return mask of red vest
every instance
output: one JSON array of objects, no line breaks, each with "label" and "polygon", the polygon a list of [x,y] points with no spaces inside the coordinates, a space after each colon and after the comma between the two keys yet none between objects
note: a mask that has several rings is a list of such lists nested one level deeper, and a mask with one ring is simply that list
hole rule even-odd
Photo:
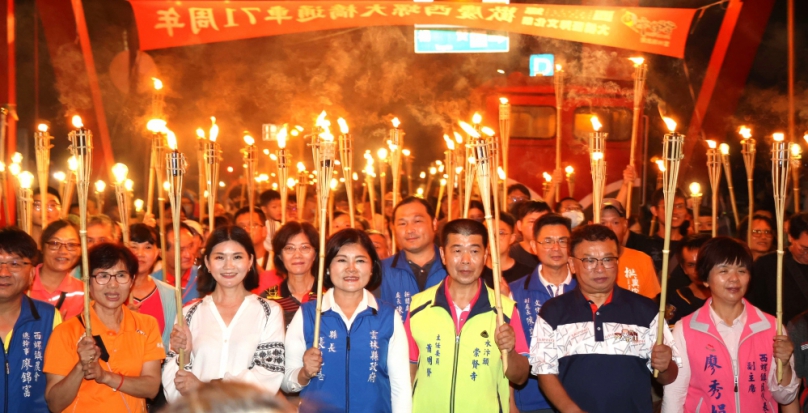
[{"label": "red vest", "polygon": [[768,387],[768,374],[774,361],[773,350],[773,338],[776,334],[776,320],[744,300],[747,318],[742,332],[737,354],[738,366],[734,369],[731,357],[712,320],[709,306],[713,300],[708,300],[706,304],[695,312],[681,320],[687,351],[691,376],[684,408],[684,413],[777,412],[778,406]]}]

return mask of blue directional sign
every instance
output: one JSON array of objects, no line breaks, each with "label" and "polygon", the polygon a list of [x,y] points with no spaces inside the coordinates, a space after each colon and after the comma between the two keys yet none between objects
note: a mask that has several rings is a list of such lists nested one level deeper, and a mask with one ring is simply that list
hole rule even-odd
[{"label": "blue directional sign", "polygon": [[415,53],[503,53],[509,51],[509,35],[505,32],[467,29],[427,28],[417,28],[414,35]]},{"label": "blue directional sign", "polygon": [[553,76],[555,68],[554,59],[554,54],[539,54],[537,55],[531,55],[529,60],[530,70],[530,76]]}]

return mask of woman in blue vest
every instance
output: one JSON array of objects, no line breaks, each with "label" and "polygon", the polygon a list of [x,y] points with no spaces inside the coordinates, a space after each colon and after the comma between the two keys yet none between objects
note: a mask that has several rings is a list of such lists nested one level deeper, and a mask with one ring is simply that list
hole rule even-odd
[{"label": "woman in blue vest", "polygon": [[356,229],[344,229],[332,235],[326,246],[324,284],[328,289],[322,300],[319,348],[313,348],[316,301],[304,303],[297,312],[287,330],[286,343],[286,370],[282,388],[288,392],[301,392],[301,412],[410,412],[412,408],[407,339],[401,319],[392,306],[377,301],[368,290],[377,287],[381,280],[381,265],[370,238],[363,231]]}]

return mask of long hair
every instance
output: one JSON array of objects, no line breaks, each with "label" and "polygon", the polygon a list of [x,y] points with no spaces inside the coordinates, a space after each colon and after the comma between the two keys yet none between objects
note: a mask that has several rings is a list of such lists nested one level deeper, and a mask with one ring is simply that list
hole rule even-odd
[{"label": "long hair", "polygon": [[[254,249],[250,235],[240,227],[231,225],[216,228],[208,237],[203,254],[203,261],[208,261],[213,250],[216,246],[224,242],[233,241],[241,245],[253,260],[252,265],[243,281],[243,285],[246,290],[250,291],[258,287],[259,283],[259,274],[256,265],[255,249]],[[201,298],[211,293],[215,290],[217,283],[205,264],[198,270],[197,288]]]}]

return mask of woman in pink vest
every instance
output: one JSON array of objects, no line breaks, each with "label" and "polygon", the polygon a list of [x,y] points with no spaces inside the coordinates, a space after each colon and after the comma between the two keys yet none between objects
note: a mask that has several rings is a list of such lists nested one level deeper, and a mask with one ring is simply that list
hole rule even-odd
[{"label": "woman in pink vest", "polygon": [[[712,296],[703,307],[677,322],[673,330],[674,339],[682,357],[682,365],[676,380],[665,387],[662,409],[663,413],[713,413],[778,412],[778,404],[787,404],[793,401],[799,389],[799,380],[793,372],[793,346],[786,335],[776,335],[776,319],[753,306],[743,298],[749,284],[753,259],[748,247],[739,241],[726,237],[718,237],[708,241],[700,248],[696,264],[698,275],[710,289]],[[783,361],[782,382],[777,381],[777,359]]]}]

